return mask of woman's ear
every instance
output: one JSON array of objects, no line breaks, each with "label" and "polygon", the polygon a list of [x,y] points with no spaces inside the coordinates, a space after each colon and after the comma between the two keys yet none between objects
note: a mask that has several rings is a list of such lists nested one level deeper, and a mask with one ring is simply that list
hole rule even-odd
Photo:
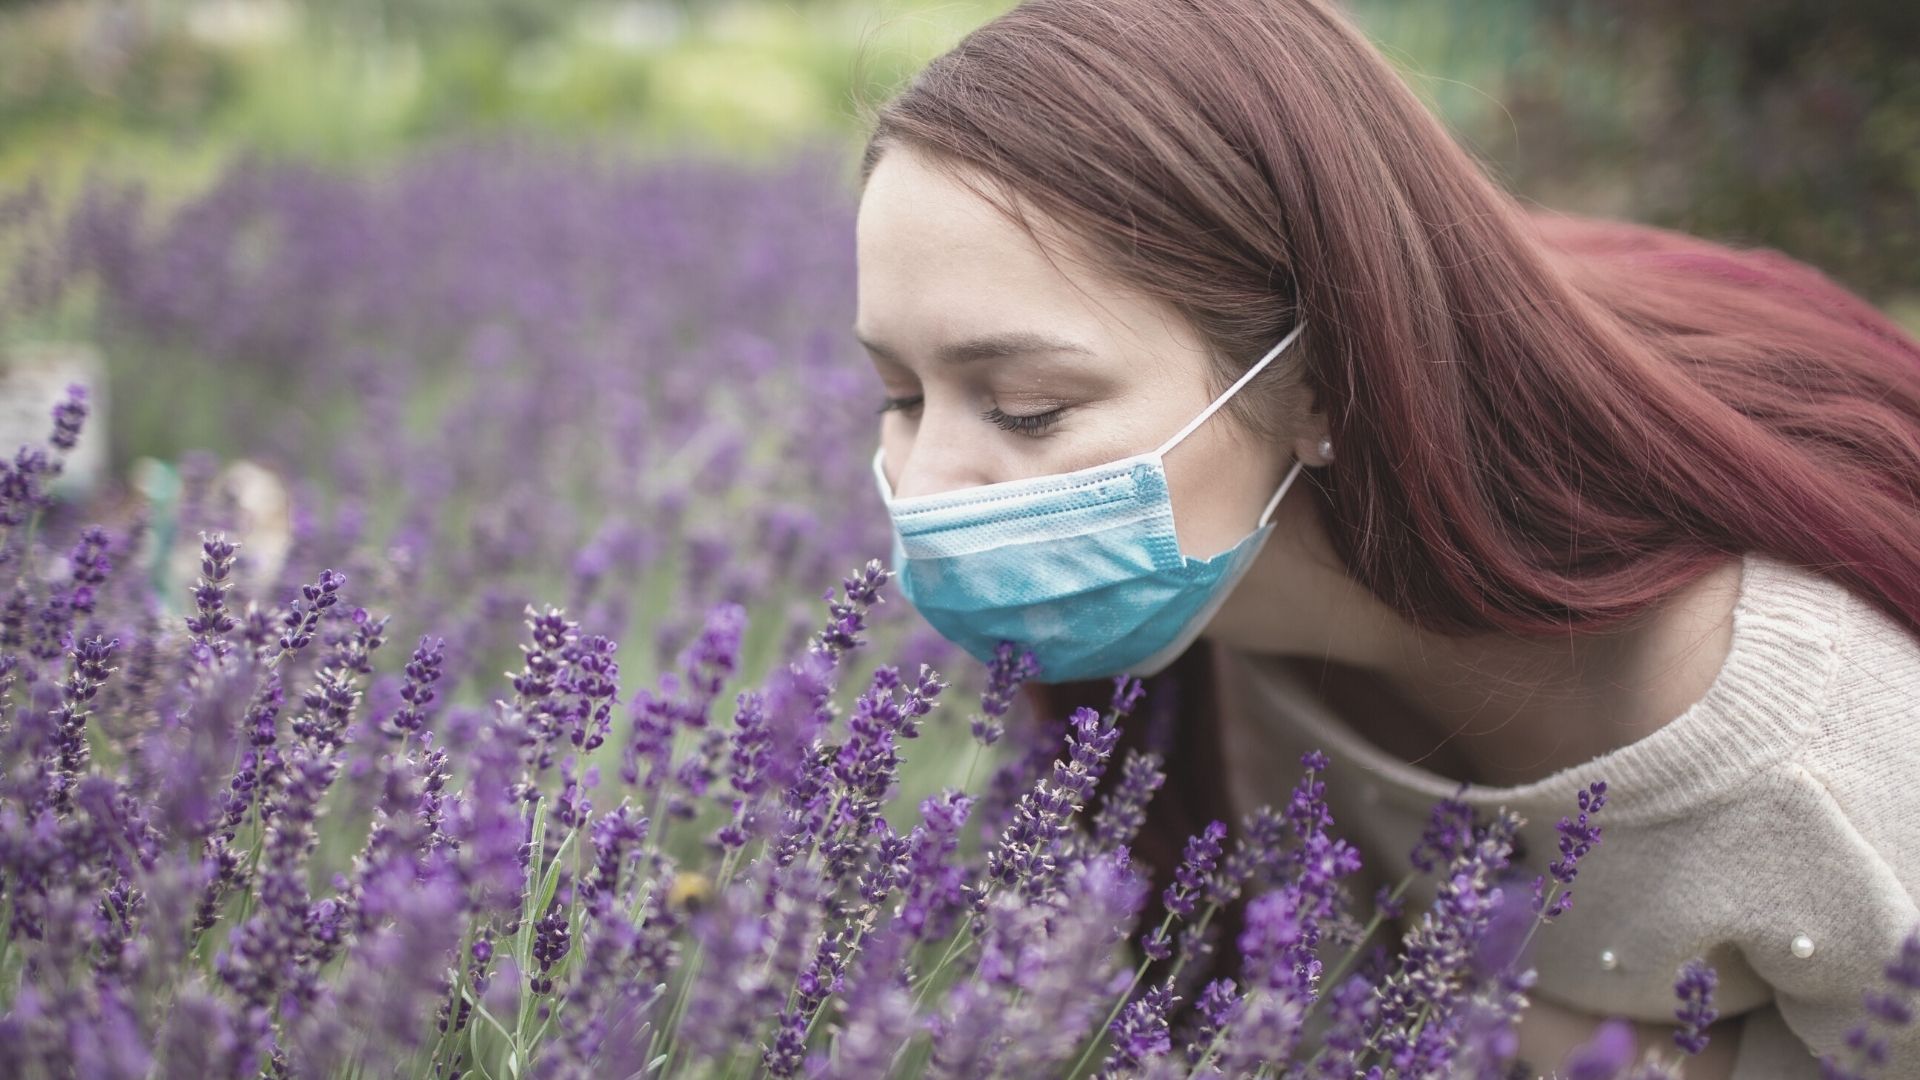
[{"label": "woman's ear", "polygon": [[1309,467],[1324,466],[1331,463],[1335,453],[1325,416],[1319,413],[1309,415],[1307,426],[1294,435],[1293,448],[1297,458]]}]

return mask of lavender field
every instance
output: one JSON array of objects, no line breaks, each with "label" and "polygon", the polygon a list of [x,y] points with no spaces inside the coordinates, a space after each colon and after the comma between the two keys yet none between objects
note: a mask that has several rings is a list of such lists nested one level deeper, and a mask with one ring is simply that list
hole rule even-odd
[{"label": "lavender field", "polygon": [[[1019,692],[1035,673],[1011,647],[985,666],[947,646],[897,601],[869,468],[877,391],[849,344],[853,200],[842,159],[825,150],[770,169],[519,139],[444,144],[361,173],[240,158],[203,192],[163,206],[136,184],[103,179],[67,197],[29,185],[0,196],[0,249],[8,254],[0,342],[61,342],[99,356],[104,380],[69,392],[0,477],[0,1060],[20,1076],[941,1076],[1501,1076],[1530,979],[1526,947],[1568,904],[1582,858],[1604,858],[1605,785],[1566,808],[1552,871],[1529,877],[1514,866],[1515,819],[1442,802],[1413,860],[1440,887],[1398,943],[1380,931],[1407,885],[1357,906],[1345,890],[1360,861],[1328,814],[1313,754],[1290,801],[1193,835],[1163,891],[1129,848],[1162,775],[1154,753],[1117,749],[1121,730],[1156,713],[1137,680],[1117,679],[1105,707],[1042,723]],[[1675,971],[1678,1044],[1643,1060],[1620,1025],[1577,1054],[1578,1077],[1677,1076],[1714,1018],[1711,968]],[[1854,1059],[1833,1067],[1869,1073],[1879,1032],[1910,1021],[1920,974],[1920,934],[1865,997]],[[107,443],[96,481],[61,495],[68,461],[91,439]],[[1200,980],[1191,959],[1238,949],[1245,978]],[[1223,940],[1212,918],[1235,900],[1248,912],[1237,939]]]}]

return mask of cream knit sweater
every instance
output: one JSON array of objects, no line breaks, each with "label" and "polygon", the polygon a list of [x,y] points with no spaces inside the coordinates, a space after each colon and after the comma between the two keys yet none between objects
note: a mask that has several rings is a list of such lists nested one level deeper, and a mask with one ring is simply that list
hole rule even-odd
[{"label": "cream knit sweater", "polygon": [[[1604,835],[1579,868],[1572,909],[1535,935],[1536,995],[1584,1013],[1673,1024],[1677,970],[1689,957],[1704,956],[1720,976],[1716,1002],[1721,1017],[1743,1016],[1735,1080],[1817,1078],[1817,1053],[1848,1063],[1843,1036],[1862,1017],[1861,992],[1886,986],[1881,973],[1920,916],[1920,641],[1865,601],[1825,578],[1761,555],[1744,558],[1730,653],[1702,699],[1646,738],[1533,783],[1507,788],[1470,787],[1463,798],[1480,812],[1506,805],[1524,817],[1525,867],[1537,875],[1559,854],[1554,823],[1577,812],[1576,795],[1596,778],[1607,781],[1607,802],[1595,819]],[[1403,878],[1433,802],[1456,793],[1459,784],[1383,751],[1335,718],[1292,670],[1234,650],[1216,649],[1229,716],[1223,737],[1235,806],[1284,805],[1304,751],[1318,747],[1331,759],[1324,782],[1335,831],[1359,848],[1368,866],[1350,887],[1364,916],[1376,886]],[[1893,1039],[1889,1077],[1920,1078],[1919,1020]],[[1434,882],[1424,875],[1407,894],[1409,921],[1432,903]]]}]

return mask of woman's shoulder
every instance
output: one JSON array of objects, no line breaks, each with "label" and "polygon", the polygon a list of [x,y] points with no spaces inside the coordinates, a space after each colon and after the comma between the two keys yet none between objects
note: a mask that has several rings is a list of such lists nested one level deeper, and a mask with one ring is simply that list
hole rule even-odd
[{"label": "woman's shoulder", "polygon": [[1747,573],[1753,575],[1752,596],[1742,613],[1748,624],[1751,663],[1741,671],[1755,693],[1796,697],[1813,706],[1803,714],[1809,723],[1806,756],[1817,760],[1874,758],[1891,754],[1911,765],[1920,765],[1920,635],[1873,601],[1818,570],[1751,554],[1746,559]]},{"label": "woman's shoulder", "polygon": [[1836,586],[1835,613],[1829,625],[1833,638],[1833,663],[1813,733],[1804,752],[1794,763],[1802,782],[1812,787],[1865,845],[1886,857],[1909,888],[1920,888],[1920,792],[1920,696],[1920,637],[1869,599]]}]

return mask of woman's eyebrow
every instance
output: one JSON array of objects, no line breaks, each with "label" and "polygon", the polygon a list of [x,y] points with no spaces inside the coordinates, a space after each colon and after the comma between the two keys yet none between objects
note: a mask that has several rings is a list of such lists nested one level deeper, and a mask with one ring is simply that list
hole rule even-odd
[{"label": "woman's eyebrow", "polygon": [[[943,362],[958,364],[981,360],[1036,353],[1066,353],[1090,356],[1096,355],[1093,350],[1082,344],[1037,333],[1016,331],[986,335],[941,347],[936,353]],[[876,356],[898,363],[899,359],[892,350],[867,338],[856,330],[854,334],[863,347]]]}]

